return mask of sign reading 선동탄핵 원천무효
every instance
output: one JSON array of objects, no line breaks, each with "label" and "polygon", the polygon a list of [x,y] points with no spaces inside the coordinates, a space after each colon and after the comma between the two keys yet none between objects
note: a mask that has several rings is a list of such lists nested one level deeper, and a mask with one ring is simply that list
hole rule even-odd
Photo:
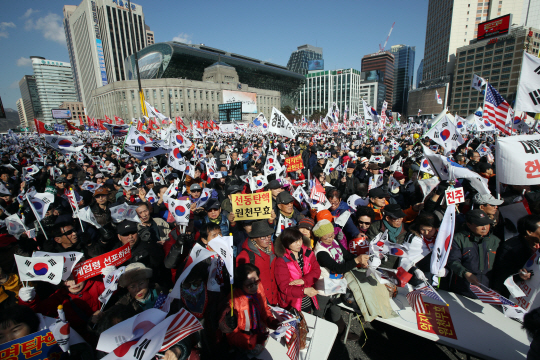
[{"label": "sign reading \uc120\ub3d9\ud0c4\ud575 \uc6d0\ucc9c\ubb34\ud6a8", "polygon": [[250,194],[232,194],[232,206],[235,217],[235,221],[248,220],[268,219],[271,217],[272,205],[272,197],[270,191]]}]

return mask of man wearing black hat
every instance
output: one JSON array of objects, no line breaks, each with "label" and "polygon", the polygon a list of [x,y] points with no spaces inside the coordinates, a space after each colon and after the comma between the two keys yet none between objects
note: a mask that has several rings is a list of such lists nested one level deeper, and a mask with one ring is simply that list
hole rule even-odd
[{"label": "man wearing black hat", "polygon": [[128,220],[124,220],[117,225],[118,240],[114,247],[116,249],[126,244],[129,244],[131,251],[131,257],[127,262],[123,263],[123,266],[138,262],[142,263],[147,267],[153,269],[154,273],[152,279],[160,284],[165,286],[172,285],[171,282],[170,272],[167,271],[164,265],[164,254],[163,247],[155,242],[143,241],[139,238],[137,223]]},{"label": "man wearing black hat", "polygon": [[228,236],[230,229],[229,229],[231,220],[234,221],[234,214],[222,211],[221,206],[218,199],[214,198],[210,198],[204,206],[204,211],[200,213],[195,213],[195,227],[199,228],[203,225],[211,222],[219,225],[223,236]]},{"label": "man wearing black hat", "polygon": [[463,229],[454,234],[451,251],[448,258],[447,267],[453,271],[453,277],[451,280],[451,290],[455,292],[473,298],[477,298],[470,289],[470,284],[482,284],[490,288],[490,283],[493,265],[495,260],[495,256],[501,240],[490,233],[492,221],[486,213],[479,209],[470,210],[466,215],[466,223]]},{"label": "man wearing black hat", "polygon": [[349,161],[347,165],[346,171],[346,175],[338,182],[338,188],[343,195],[343,199],[348,199],[348,197],[356,193],[357,189],[360,184],[360,180],[354,176],[354,172],[356,168],[356,164],[352,161]]},{"label": "man wearing black hat", "polygon": [[290,226],[295,226],[304,217],[294,206],[294,197],[287,191],[283,191],[276,197],[276,201],[278,209],[278,213],[272,210],[272,214],[270,219],[268,219],[268,222],[276,231],[278,226],[280,226],[280,221],[281,217],[284,222],[290,223]]}]

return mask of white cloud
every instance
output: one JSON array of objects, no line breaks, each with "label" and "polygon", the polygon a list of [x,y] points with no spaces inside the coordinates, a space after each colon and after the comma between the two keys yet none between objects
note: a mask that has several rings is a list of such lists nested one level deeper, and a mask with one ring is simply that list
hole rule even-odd
[{"label": "white cloud", "polygon": [[27,66],[31,66],[32,63],[30,58],[28,58],[22,57],[18,59],[16,63],[18,65],[16,66],[22,67]]},{"label": "white cloud", "polygon": [[8,28],[14,28],[17,26],[12,22],[1,22],[0,25],[0,38],[5,37],[3,38],[8,38],[9,35],[7,31]]},{"label": "white cloud", "polygon": [[22,17],[23,18],[28,18],[32,15],[37,13],[41,11],[39,10],[35,10],[31,8],[29,8]]},{"label": "white cloud", "polygon": [[49,14],[34,21],[35,20],[30,19],[26,21],[25,28],[27,30],[36,30],[40,31],[45,39],[53,41],[61,44],[66,46],[64,27],[63,29],[62,19],[59,15],[51,13]]},{"label": "white cloud", "polygon": [[11,89],[18,89],[19,87],[19,80],[18,82],[17,80],[13,82],[10,86]]},{"label": "white cloud", "polygon": [[193,43],[191,41],[192,35],[191,35],[184,33],[180,33],[171,40],[174,41],[180,42],[184,43],[189,44]]}]

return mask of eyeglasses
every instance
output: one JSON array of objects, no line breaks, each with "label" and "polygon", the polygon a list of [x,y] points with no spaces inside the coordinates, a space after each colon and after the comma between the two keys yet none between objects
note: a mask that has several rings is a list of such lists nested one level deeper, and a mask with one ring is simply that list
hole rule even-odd
[{"label": "eyeglasses", "polygon": [[253,288],[258,286],[261,281],[260,279],[257,280],[252,282],[248,284],[244,284],[245,287],[248,288]]},{"label": "eyeglasses", "polygon": [[368,225],[368,227],[371,223],[372,222],[367,222],[359,221],[357,222],[361,225]]},{"label": "eyeglasses", "polygon": [[68,236],[72,235],[75,231],[74,229],[71,229],[67,231],[63,233],[62,232],[62,236]]}]

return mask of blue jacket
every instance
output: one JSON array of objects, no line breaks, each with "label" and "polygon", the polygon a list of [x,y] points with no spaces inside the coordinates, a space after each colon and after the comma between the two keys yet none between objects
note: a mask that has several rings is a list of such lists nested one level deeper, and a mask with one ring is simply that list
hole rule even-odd
[{"label": "blue jacket", "polygon": [[308,168],[312,173],[314,168],[317,164],[317,158],[316,154],[312,154],[309,158],[308,163]]},{"label": "blue jacket", "polygon": [[[357,237],[359,233],[359,232],[358,228],[354,225],[352,218],[355,214],[351,211],[351,215],[342,229],[344,233],[347,238],[347,240],[351,240]],[[343,213],[344,211],[349,210],[349,207],[347,203],[342,201],[338,207],[338,208],[333,211],[331,211],[331,214],[335,217],[337,217]]]}]

